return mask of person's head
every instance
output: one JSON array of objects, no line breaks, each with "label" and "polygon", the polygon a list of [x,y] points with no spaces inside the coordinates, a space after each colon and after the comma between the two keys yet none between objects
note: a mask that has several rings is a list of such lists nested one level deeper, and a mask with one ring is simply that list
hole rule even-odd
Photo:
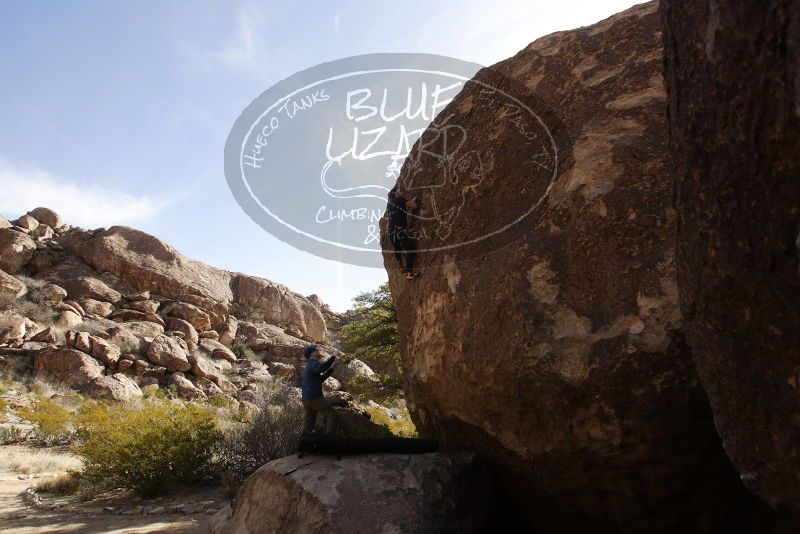
[{"label": "person's head", "polygon": [[304,356],[307,360],[310,359],[318,359],[320,355],[317,345],[308,345],[304,350]]}]

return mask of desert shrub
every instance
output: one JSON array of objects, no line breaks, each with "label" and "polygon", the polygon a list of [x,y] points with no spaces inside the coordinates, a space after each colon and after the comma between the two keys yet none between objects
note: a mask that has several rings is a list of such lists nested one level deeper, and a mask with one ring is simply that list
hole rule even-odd
[{"label": "desert shrub", "polygon": [[140,352],[139,346],[134,346],[129,343],[125,341],[122,341],[116,344],[116,345],[123,354],[135,354]]},{"label": "desert shrub", "polygon": [[16,274],[16,278],[24,284],[29,289],[39,289],[43,287],[48,283],[46,280],[38,279],[28,276],[24,274]]},{"label": "desert shrub", "polygon": [[81,474],[77,471],[69,471],[55,477],[43,479],[36,486],[37,491],[42,492],[53,493],[61,495],[71,495],[78,492],[81,486]]},{"label": "desert shrub", "polygon": [[211,396],[208,400],[210,405],[216,408],[220,408],[229,409],[234,407],[235,401],[229,397],[225,395],[216,394]]},{"label": "desert shrub", "polygon": [[0,428],[0,445],[19,444],[29,439],[31,433],[26,429],[17,425],[2,425]]},{"label": "desert shrub", "polygon": [[87,404],[79,416],[78,433],[83,442],[77,449],[84,462],[83,479],[90,484],[112,488],[130,488],[144,496],[156,495],[169,485],[176,483],[193,483],[205,480],[211,475],[211,460],[215,445],[220,437],[216,416],[204,407],[194,404],[146,401],[137,406],[124,406],[99,403]]},{"label": "desert shrub", "polygon": [[47,381],[38,378],[29,382],[27,387],[30,392],[38,396],[48,398],[57,395],[66,398],[71,398],[80,399],[80,396],[72,389],[68,386],[61,383]]},{"label": "desert shrub", "polygon": [[258,361],[260,360],[254,351],[250,347],[243,343],[236,343],[231,347],[231,351],[239,358],[246,359],[250,361]]},{"label": "desert shrub", "polygon": [[410,438],[418,436],[417,430],[406,408],[401,414],[398,419],[392,419],[383,409],[365,406],[362,408],[369,413],[372,422],[385,426],[393,434],[400,437],[408,437]]},{"label": "desert shrub", "polygon": [[36,239],[44,235],[45,234],[45,230],[44,226],[40,225],[30,231],[29,236],[34,239]]},{"label": "desert shrub", "polygon": [[4,412],[6,411],[8,407],[6,402],[5,399],[4,399],[0,397],[0,412]]},{"label": "desert shrub", "polygon": [[12,296],[6,295],[2,295],[0,298],[0,311],[4,311],[12,309],[15,304],[17,299]]},{"label": "desert shrub", "polygon": [[[40,399],[35,402],[33,409],[29,410],[20,410],[16,413],[21,417],[37,425],[36,433],[37,437],[51,444],[68,442],[73,436],[75,415],[52,399]],[[38,384],[32,384],[32,389]]]},{"label": "desert shrub", "polygon": [[24,316],[41,325],[48,326],[52,325],[54,321],[60,312],[57,309],[33,299],[28,299],[27,295],[17,300],[13,307],[17,313]]},{"label": "desert shrub", "polygon": [[294,453],[302,430],[303,416],[301,407],[286,400],[280,392],[272,392],[259,403],[259,410],[249,423],[237,424],[227,430],[218,450],[217,459],[222,478],[232,485],[237,485],[264,464],[274,460]]}]

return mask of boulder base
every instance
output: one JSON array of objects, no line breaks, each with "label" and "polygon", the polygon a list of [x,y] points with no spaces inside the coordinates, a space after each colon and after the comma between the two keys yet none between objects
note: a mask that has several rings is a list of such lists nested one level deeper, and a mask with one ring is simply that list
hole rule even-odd
[{"label": "boulder base", "polygon": [[483,532],[488,519],[492,490],[488,477],[474,455],[448,456],[436,453],[416,455],[386,454],[344,457],[338,462],[335,456],[286,457],[266,464],[248,479],[238,493],[231,518],[225,523],[216,525],[212,531],[219,534],[277,534],[296,533],[345,534],[378,532],[412,534],[443,532],[456,532],[463,534]]}]

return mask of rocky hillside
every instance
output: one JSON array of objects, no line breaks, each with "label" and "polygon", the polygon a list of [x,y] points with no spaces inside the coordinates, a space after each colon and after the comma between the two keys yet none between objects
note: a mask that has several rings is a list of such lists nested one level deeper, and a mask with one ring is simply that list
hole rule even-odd
[{"label": "rocky hillside", "polygon": [[[230,396],[243,403],[256,399],[257,383],[273,375],[295,385],[304,364],[302,348],[312,341],[325,345],[327,323],[336,323],[339,319],[315,295],[306,298],[268,280],[217,269],[186,257],[159,239],[134,229],[120,226],[92,231],[65,225],[54,211],[38,207],[12,222],[0,217],[0,366],[6,371],[62,383],[91,396],[119,400],[141,397],[143,387],[169,387],[183,397],[202,400],[215,395]],[[340,389],[356,374],[372,374],[367,366],[357,360],[338,366],[335,375],[325,383],[331,392]],[[347,404],[350,396],[343,391],[335,394],[338,404]]]},{"label": "rocky hillside", "polygon": [[[401,172],[397,187],[408,199],[416,195],[423,210],[453,215],[444,234],[433,217],[416,218],[412,226],[420,234],[419,279],[406,281],[390,253],[384,256],[398,315],[406,400],[422,436],[439,438],[448,449],[475,449],[487,457],[509,498],[527,518],[527,527],[543,532],[656,532],[767,531],[766,505],[746,490],[739,478],[765,476],[762,490],[774,506],[779,496],[795,499],[796,477],[783,470],[796,462],[789,421],[797,412],[796,384],[797,264],[790,227],[797,219],[797,179],[788,170],[797,153],[786,148],[776,167],[753,161],[753,168],[738,166],[751,130],[765,115],[754,111],[715,158],[706,151],[719,137],[716,93],[728,95],[725,120],[736,120],[742,101],[729,90],[728,78],[699,68],[707,12],[673,7],[665,13],[675,28],[669,55],[679,99],[671,102],[669,118],[678,121],[676,146],[688,158],[677,183],[684,233],[679,232],[674,204],[661,17],[656,3],[650,1],[588,27],[551,34],[532,43],[515,56],[479,73],[441,114],[449,128],[466,132],[455,151],[435,122],[414,148]],[[521,124],[484,95],[498,81],[530,90],[523,104],[536,110],[557,144],[556,177],[535,173],[543,151],[519,133]],[[708,66],[737,80],[737,58],[761,46],[755,37],[732,47],[726,63]],[[482,238],[510,213],[523,213],[535,205],[511,239]],[[754,144],[772,154],[786,129],[767,130]],[[765,168],[772,188],[753,186],[752,176]],[[721,28],[731,40],[748,16]],[[789,106],[775,103],[783,115],[769,108],[769,117],[789,120]],[[701,173],[721,160],[726,162],[707,182]],[[747,469],[736,472],[721,444],[718,428],[734,461]],[[476,181],[475,166],[458,167],[467,157],[483,163]],[[743,93],[767,102],[771,93]],[[749,266],[771,280],[744,274]],[[557,121],[540,102],[557,111]],[[757,431],[768,420],[770,432]],[[712,261],[720,253],[727,264]],[[384,249],[392,249],[384,232]],[[786,419],[769,411],[778,408]]]}]

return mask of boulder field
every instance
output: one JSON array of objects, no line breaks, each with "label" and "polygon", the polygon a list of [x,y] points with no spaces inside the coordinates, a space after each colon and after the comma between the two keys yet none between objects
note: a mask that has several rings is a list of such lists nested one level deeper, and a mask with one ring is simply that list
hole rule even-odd
[{"label": "boulder field", "polygon": [[[0,368],[8,373],[25,374],[66,385],[92,397],[123,401],[140,398],[145,387],[172,387],[182,397],[203,401],[219,394],[246,407],[260,398],[259,388],[272,379],[281,379],[294,388],[304,366],[303,349],[311,340],[325,346],[328,318],[335,324],[339,318],[315,295],[308,299],[268,280],[220,270],[189,258],[155,237],[125,226],[91,231],[65,225],[54,211],[39,207],[13,221],[0,220],[0,256],[5,270],[0,270]],[[336,394],[337,405],[349,418],[352,396],[345,391],[351,378],[358,376],[372,377],[372,370],[358,359],[347,359],[338,366],[336,377],[326,382],[326,392]],[[364,414],[353,410],[352,427],[360,428]]]}]

